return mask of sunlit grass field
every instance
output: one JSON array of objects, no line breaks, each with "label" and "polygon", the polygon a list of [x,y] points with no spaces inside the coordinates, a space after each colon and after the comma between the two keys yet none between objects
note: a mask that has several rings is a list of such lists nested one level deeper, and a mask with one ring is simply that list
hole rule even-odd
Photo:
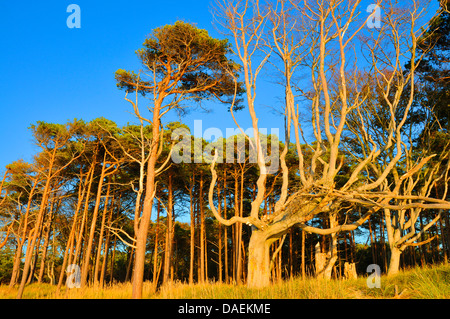
[{"label": "sunlit grass field", "polygon": [[[381,276],[381,288],[368,288],[367,277],[361,277],[355,280],[333,280],[329,281],[310,278],[304,280],[297,278],[273,284],[272,286],[264,289],[249,289],[242,285],[238,286],[229,284],[210,283],[190,285],[178,282],[160,288],[157,292],[153,291],[151,282],[145,282],[144,287],[143,297],[150,299],[279,299],[356,299],[379,298],[388,299],[392,298],[405,299],[450,299],[450,264],[423,268],[419,267],[402,272],[395,276],[389,278]],[[117,284],[100,289],[96,288],[70,289],[63,288],[58,296],[56,292],[56,287],[49,284],[32,284],[26,287],[23,297],[25,299],[126,299],[131,298],[131,283]],[[16,298],[17,288],[10,289],[6,284],[0,287],[0,298]]]}]

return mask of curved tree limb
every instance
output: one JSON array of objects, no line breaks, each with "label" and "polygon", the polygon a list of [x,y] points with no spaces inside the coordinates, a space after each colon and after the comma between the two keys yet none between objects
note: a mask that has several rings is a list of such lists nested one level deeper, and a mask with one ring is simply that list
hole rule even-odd
[{"label": "curved tree limb", "polygon": [[210,167],[212,178],[209,190],[208,197],[209,204],[212,211],[216,219],[222,224],[226,226],[231,226],[238,222],[244,223],[250,226],[253,226],[259,229],[264,228],[264,224],[260,220],[250,217],[246,217],[234,216],[230,219],[226,219],[221,216],[218,212],[216,206],[215,208],[213,197],[214,193],[214,189],[217,179],[217,173],[215,169],[215,165],[218,157],[218,153],[216,152],[213,160]]}]

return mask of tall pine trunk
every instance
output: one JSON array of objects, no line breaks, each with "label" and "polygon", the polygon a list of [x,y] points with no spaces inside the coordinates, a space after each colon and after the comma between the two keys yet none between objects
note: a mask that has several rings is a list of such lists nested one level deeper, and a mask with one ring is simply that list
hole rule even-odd
[{"label": "tall pine trunk", "polygon": [[163,284],[167,284],[170,280],[170,273],[172,262],[173,240],[174,233],[173,218],[173,191],[172,178],[172,174],[169,174],[168,193],[167,219],[166,241],[165,246],[165,255],[163,275]]},{"label": "tall pine trunk", "polygon": [[45,185],[43,191],[41,202],[39,211],[36,218],[36,222],[32,237],[29,241],[27,247],[24,265],[22,275],[21,281],[17,295],[17,299],[21,299],[29,273],[33,256],[34,249],[39,235],[44,215],[44,212],[47,206],[48,198],[50,193],[50,189],[52,178],[53,177],[52,172],[55,160],[57,148],[55,147],[49,160],[48,173]]},{"label": "tall pine trunk", "polygon": [[194,205],[193,190],[195,183],[195,173],[193,173],[191,178],[190,179],[189,191],[190,211],[190,255],[189,278],[189,283],[193,285],[194,279],[194,269],[195,247],[195,216]]},{"label": "tall pine trunk", "polygon": [[[151,153],[148,162],[147,169],[145,194],[142,215],[140,218],[136,236],[136,244],[134,268],[133,274],[132,295],[132,299],[141,299],[142,295],[144,274],[146,249],[148,230],[150,223],[154,198],[156,173],[156,164],[158,157],[158,149],[160,137],[160,113],[162,101],[160,97],[155,103],[153,110],[152,135]],[[138,218],[139,216],[134,217]]]},{"label": "tall pine trunk", "polygon": [[84,259],[81,272],[81,287],[83,288],[86,286],[88,273],[89,268],[94,237],[98,214],[101,198],[103,183],[105,177],[106,163],[105,164],[106,158],[106,151],[105,153],[101,173],[98,185],[96,198],[93,215],[92,217],[88,240],[87,243],[86,250],[84,255]]}]

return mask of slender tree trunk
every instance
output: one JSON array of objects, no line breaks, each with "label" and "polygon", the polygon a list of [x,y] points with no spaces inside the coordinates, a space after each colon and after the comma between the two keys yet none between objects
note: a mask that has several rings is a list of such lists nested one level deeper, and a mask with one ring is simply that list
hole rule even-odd
[{"label": "slender tree trunk", "polygon": [[377,264],[376,259],[374,247],[374,242],[373,238],[371,222],[371,218],[370,217],[368,223],[369,227],[370,239],[371,245],[372,263]]},{"label": "slender tree trunk", "polygon": [[[83,236],[85,232],[86,221],[88,217],[88,213],[90,197],[91,193],[92,185],[94,178],[94,177],[96,162],[95,157],[94,160],[92,164],[91,165],[91,169],[92,169],[90,177],[84,205],[83,214],[78,234],[76,242],[76,245],[74,253],[74,262],[76,265],[80,259],[81,261],[82,255],[82,248]],[[72,261],[70,258],[69,263],[69,265]]]},{"label": "slender tree trunk", "polygon": [[47,180],[43,190],[43,193],[40,208],[36,218],[35,230],[31,239],[28,243],[25,259],[22,276],[22,278],[17,295],[17,299],[21,299],[23,294],[24,288],[26,283],[30,268],[33,254],[40,230],[42,222],[44,216],[44,212],[47,205],[48,198],[50,191],[50,187],[52,179],[52,172],[55,159],[56,155],[57,148],[56,146],[52,153],[49,163]]},{"label": "slender tree trunk", "polygon": [[102,217],[100,232],[98,240],[97,254],[96,257],[94,272],[94,287],[98,287],[99,282],[98,280],[100,265],[100,260],[102,252],[103,238],[104,231],[107,212],[108,212],[108,205],[110,192],[111,178],[109,178],[107,189],[107,191],[104,202],[104,207]]},{"label": "slender tree trunk", "polygon": [[384,268],[386,272],[388,268],[387,263],[387,253],[385,237],[385,231],[384,222],[380,221],[380,227],[382,246],[383,258],[384,264]]},{"label": "slender tree trunk", "polygon": [[11,289],[17,282],[17,281],[19,274],[19,269],[21,261],[23,245],[26,239],[25,240],[26,236],[24,233],[24,239],[22,240],[23,239],[18,240],[18,242],[15,254],[13,267],[10,281],[9,286]]},{"label": "slender tree trunk", "polygon": [[447,232],[445,232],[447,251],[447,258],[446,262],[448,262],[448,258],[450,258],[450,220],[449,213],[445,213],[447,214],[444,214],[445,225],[444,230]]},{"label": "slender tree trunk", "polygon": [[190,203],[190,258],[189,279],[189,283],[192,284],[194,283],[194,269],[195,247],[195,216],[194,205],[193,190],[195,183],[195,173],[193,172],[192,176],[190,179],[189,193]]},{"label": "slender tree trunk", "polygon": [[154,198],[156,173],[156,164],[158,157],[158,149],[160,137],[160,112],[163,99],[161,96],[155,103],[153,110],[152,133],[152,140],[151,151],[147,167],[147,175],[144,202],[142,215],[139,222],[138,231],[136,235],[136,246],[132,292],[132,299],[142,299],[142,294],[144,273],[146,249],[148,230],[151,217]]},{"label": "slender tree trunk", "polygon": [[155,237],[154,252],[153,259],[154,257],[153,264],[153,291],[156,291],[158,282],[157,278],[158,256],[158,252],[159,246],[158,248],[159,232],[160,215],[161,209],[161,204],[158,200],[157,209],[157,217],[156,222]]},{"label": "slender tree trunk", "polygon": [[306,265],[305,261],[306,247],[306,240],[305,231],[301,230],[302,234],[302,246],[301,250],[302,268],[302,279],[305,279],[306,277]]},{"label": "slender tree trunk", "polygon": [[97,219],[101,198],[102,191],[106,168],[106,151],[105,153],[101,173],[98,186],[96,200],[94,208],[88,240],[82,268],[81,273],[81,288],[84,288],[86,285],[91,256],[92,247],[94,238]]},{"label": "slender tree trunk", "polygon": [[134,256],[135,248],[129,247],[129,250],[127,262],[127,268],[125,280],[127,283],[130,279],[132,266]]},{"label": "slender tree trunk", "polygon": [[205,215],[204,217],[203,198],[203,188],[204,182],[203,177],[203,173],[201,172],[200,176],[199,197],[200,219],[200,275],[199,282],[203,283],[205,280],[205,226],[204,222]]},{"label": "slender tree trunk", "polygon": [[[224,259],[225,275],[225,282],[229,284],[229,278],[228,251],[228,229],[226,226],[224,229],[224,253],[225,261]],[[227,204],[226,195],[227,197],[226,190],[226,183],[227,177],[226,173],[226,169],[225,167],[224,174],[224,189],[223,193],[224,207],[224,217],[227,218]]]},{"label": "slender tree trunk", "polygon": [[41,283],[42,282],[45,268],[45,262],[47,255],[48,248],[50,235],[54,212],[53,213],[53,208],[55,200],[54,198],[51,203],[49,213],[47,226],[45,231],[44,240],[44,244],[41,256],[41,260],[39,274],[37,283]]},{"label": "slender tree trunk", "polygon": [[[222,250],[222,225],[223,224],[219,223],[218,228],[218,273],[219,283],[223,282],[223,275]],[[218,211],[219,215],[222,216],[222,212],[221,205],[222,207],[221,196],[221,187],[219,182],[218,184],[217,191]]]},{"label": "slender tree trunk", "polygon": [[23,247],[27,239],[28,220],[29,214],[31,208],[32,200],[36,188],[39,183],[36,181],[30,191],[28,199],[27,206],[23,222],[21,220],[22,230],[22,235],[18,243],[14,260],[13,268],[10,282],[9,287],[12,288],[17,282],[19,275],[19,271],[21,262],[22,254]]},{"label": "slender tree trunk", "polygon": [[[237,274],[236,279],[238,284],[242,283],[243,270],[242,249],[238,248],[237,261]],[[240,196],[239,205],[238,216],[242,217],[243,215],[243,199],[244,193],[244,168],[242,168],[241,172],[240,189],[240,193],[239,191]],[[238,238],[237,243],[238,241],[238,246],[240,248],[243,242],[242,239],[242,223],[237,223],[237,227],[238,229],[237,234]]]},{"label": "slender tree trunk", "polygon": [[[106,236],[104,251],[104,257],[102,262],[100,278],[100,287],[103,288],[104,286],[106,269],[107,261],[108,259],[111,233],[108,229]],[[114,194],[112,195],[111,204],[109,210],[109,214],[107,223],[110,228],[112,225],[112,216],[114,209],[114,203],[115,199]]]},{"label": "slender tree trunk", "polygon": [[[233,273],[235,282],[239,284],[240,282],[240,273],[241,269],[240,264],[240,223],[236,223],[234,226],[234,244],[233,246],[234,252],[233,256],[234,260],[234,268]],[[237,172],[237,168],[235,168],[234,177],[235,181],[235,185],[234,204],[235,216],[240,217],[239,209],[240,205],[239,204],[239,176]]]},{"label": "slender tree trunk", "polygon": [[168,193],[167,219],[166,243],[165,246],[165,257],[163,275],[163,284],[169,283],[170,276],[170,272],[172,261],[173,237],[173,230],[174,232],[173,223],[173,191],[172,178],[172,174],[169,174]]},{"label": "slender tree trunk", "polygon": [[110,285],[113,285],[114,283],[114,271],[115,259],[117,243],[117,239],[115,236],[114,240],[113,251],[111,258],[110,273]]},{"label": "slender tree trunk", "polygon": [[448,262],[447,249],[447,245],[446,236],[443,225],[442,220],[443,219],[439,219],[438,223],[441,235],[442,246],[443,254],[443,259],[444,263],[446,263]]},{"label": "slender tree trunk", "polygon": [[293,278],[293,271],[294,267],[293,256],[293,231],[292,227],[289,231],[289,267],[290,265],[289,273],[289,277],[292,278]]},{"label": "slender tree trunk", "polygon": [[92,165],[87,175],[85,180],[84,187],[82,185],[83,174],[80,170],[80,183],[78,193],[78,199],[77,204],[72,223],[72,225],[65,251],[62,265],[57,287],[57,294],[59,294],[62,284],[67,264],[70,263],[74,254],[75,242],[75,237],[76,227],[78,223],[78,215],[82,205],[84,197],[87,191],[86,183],[88,183],[88,180],[92,182],[92,177],[94,169],[94,166]]}]

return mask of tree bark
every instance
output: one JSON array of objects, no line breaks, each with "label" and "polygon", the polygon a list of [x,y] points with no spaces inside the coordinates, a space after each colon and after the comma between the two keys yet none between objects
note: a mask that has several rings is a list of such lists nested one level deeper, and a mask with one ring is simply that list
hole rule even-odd
[{"label": "tree bark", "polygon": [[173,193],[172,176],[173,175],[169,174],[168,193],[167,217],[166,243],[165,244],[165,255],[163,275],[163,284],[168,284],[170,277],[170,271],[172,262],[173,240],[174,231],[173,224]]},{"label": "tree bark", "polygon": [[268,240],[263,232],[253,229],[249,244],[248,272],[247,284],[249,288],[260,288],[267,287],[270,283],[270,244],[274,241]]},{"label": "tree bark", "polygon": [[76,226],[78,222],[78,215],[82,205],[84,197],[86,193],[86,184],[90,178],[92,172],[93,168],[92,166],[87,174],[85,182],[84,187],[82,182],[83,178],[83,173],[80,169],[79,181],[80,179],[79,185],[77,206],[76,207],[73,218],[72,225],[65,251],[63,261],[57,286],[57,294],[59,294],[62,284],[68,260],[69,258],[69,263],[73,254],[73,250],[75,247],[74,241],[75,239],[75,232]]},{"label": "tree bark", "polygon": [[153,291],[156,291],[158,278],[157,279],[158,253],[159,246],[158,248],[159,232],[160,213],[161,211],[161,204],[158,200],[157,209],[157,217],[156,221],[155,238],[154,250],[153,259]]},{"label": "tree bark", "polygon": [[[228,228],[224,226],[224,258],[225,278],[225,282],[229,284],[229,275],[228,254]],[[226,174],[227,172],[225,167],[224,172],[224,184],[223,199],[224,211],[223,215],[226,220],[227,218],[227,202],[226,195],[227,197],[226,188],[226,184],[227,176]]]},{"label": "tree bark", "polygon": [[94,238],[97,219],[101,198],[102,191],[106,168],[106,151],[105,153],[101,173],[98,186],[96,198],[93,215],[92,217],[89,235],[85,254],[82,268],[81,273],[81,286],[83,289],[86,285],[90,261],[93,242]]},{"label": "tree bark", "polygon": [[32,237],[29,241],[27,247],[25,259],[21,281],[17,295],[17,299],[21,299],[23,294],[24,289],[29,273],[32,260],[33,254],[40,230],[42,222],[44,216],[44,212],[48,202],[48,197],[50,192],[51,182],[53,177],[52,172],[55,160],[56,155],[57,147],[55,147],[52,153],[52,155],[49,161],[48,174],[44,188],[40,208],[36,218],[36,223]]},{"label": "tree bark", "polygon": [[200,273],[199,282],[203,283],[205,280],[205,228],[203,200],[203,188],[204,182],[203,177],[203,173],[201,172],[200,176],[199,197],[200,220]]},{"label": "tree bark", "polygon": [[[110,194],[111,178],[109,178],[108,182],[107,191],[104,202],[104,207],[102,217],[100,232],[98,240],[97,254],[96,257],[94,272],[94,286],[98,288],[99,282],[99,276],[100,264],[100,260],[102,253],[103,237],[105,226],[106,217],[108,210],[108,205]],[[104,247],[104,257],[105,259],[106,253],[106,247]]]},{"label": "tree bark", "polygon": [[[107,264],[109,253],[111,232],[108,229],[105,242],[104,253],[104,257],[102,263],[100,277],[100,287],[102,287],[103,288],[105,280],[105,276],[106,272]],[[109,211],[108,221],[107,222],[109,227],[113,226],[112,225],[112,216],[114,209],[114,199],[115,201],[114,194],[112,196],[111,203]]]},{"label": "tree bark", "polygon": [[301,254],[302,272],[302,279],[305,279],[306,277],[306,266],[305,262],[306,244],[306,240],[305,231],[301,230],[302,236],[302,243]]},{"label": "tree bark", "polygon": [[47,255],[48,248],[50,235],[53,219],[53,208],[55,200],[53,197],[50,207],[48,221],[46,227],[44,238],[44,244],[43,249],[41,255],[40,267],[38,279],[37,283],[41,283],[43,279],[45,267],[45,262]]},{"label": "tree bark", "polygon": [[163,98],[159,98],[155,103],[153,110],[152,135],[152,139],[151,152],[147,167],[147,175],[143,211],[140,220],[136,237],[136,244],[134,270],[132,289],[132,299],[141,299],[142,297],[143,284],[145,261],[147,237],[152,212],[152,208],[154,199],[156,172],[155,168],[158,157],[158,148],[160,136],[160,112]]},{"label": "tree bark", "polygon": [[194,205],[193,190],[195,183],[195,173],[193,172],[192,176],[190,179],[189,191],[190,205],[190,254],[189,283],[193,285],[194,279],[194,269],[195,247],[195,214]]},{"label": "tree bark", "polygon": [[398,273],[399,272],[400,262],[401,250],[395,247],[391,247],[390,251],[391,253],[390,259],[388,272],[388,276],[394,275]]},{"label": "tree bark", "polygon": [[10,282],[9,287],[12,288],[17,282],[19,275],[21,260],[23,247],[27,239],[28,219],[30,210],[31,210],[32,199],[34,195],[35,190],[38,184],[38,181],[36,181],[31,189],[29,194],[25,216],[23,222],[21,220],[21,226],[23,223],[22,235],[20,239],[18,239],[18,243],[14,260],[13,268]]}]

